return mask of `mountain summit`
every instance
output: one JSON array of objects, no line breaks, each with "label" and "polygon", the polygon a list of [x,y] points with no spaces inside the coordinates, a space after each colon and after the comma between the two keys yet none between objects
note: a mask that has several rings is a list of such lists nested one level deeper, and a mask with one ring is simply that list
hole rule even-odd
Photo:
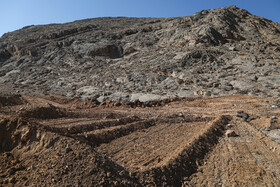
[{"label": "mountain summit", "polygon": [[78,97],[91,100],[97,103],[101,103],[108,99],[120,102],[134,101],[146,94],[149,100],[171,97],[186,97],[198,95],[216,96],[220,95],[245,94],[269,96],[280,96],[280,74],[279,69],[280,47],[280,24],[251,14],[247,11],[234,6],[205,10],[186,17],[162,18],[141,18],[111,17],[88,19],[62,24],[36,25],[27,26],[19,30],[4,34],[0,40],[0,87],[2,93],[20,93],[42,95],[60,95],[70,97]]}]

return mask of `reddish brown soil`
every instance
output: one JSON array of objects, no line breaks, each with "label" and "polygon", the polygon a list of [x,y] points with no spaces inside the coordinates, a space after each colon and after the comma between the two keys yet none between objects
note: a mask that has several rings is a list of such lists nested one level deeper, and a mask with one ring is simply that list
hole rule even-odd
[{"label": "reddish brown soil", "polygon": [[[272,137],[268,133],[277,133],[277,121],[280,116],[280,108],[271,106],[274,99],[238,96],[213,98],[201,98],[162,102],[153,107],[149,107],[142,103],[123,105],[109,102],[105,105],[96,107],[90,103],[54,97],[8,96],[2,96],[1,100],[0,141],[0,186],[33,186],[90,186],[107,185],[140,186],[146,185],[159,186],[280,186],[280,146],[277,142],[277,135]],[[238,136],[232,137],[223,136],[227,129],[234,130]],[[241,110],[248,115],[246,119],[236,115]],[[271,127],[271,118],[273,118],[273,130],[266,130]]]}]

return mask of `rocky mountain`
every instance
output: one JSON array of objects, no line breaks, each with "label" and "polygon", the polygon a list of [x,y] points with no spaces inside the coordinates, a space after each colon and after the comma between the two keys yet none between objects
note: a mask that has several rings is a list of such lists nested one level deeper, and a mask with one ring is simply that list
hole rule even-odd
[{"label": "rocky mountain", "polygon": [[136,18],[116,17],[98,18],[82,20],[63,24],[35,25],[27,26],[19,30],[4,34],[0,39],[0,91],[5,94],[10,93],[41,95],[59,95],[90,100],[98,104],[108,99],[119,102],[125,102],[136,101],[145,102],[173,97],[208,96],[235,95],[258,95],[270,97],[280,97],[280,24],[251,14],[247,11],[234,6],[216,9],[204,10],[193,15],[185,17],[163,18]]},{"label": "rocky mountain", "polygon": [[71,23],[30,26],[3,35],[0,39],[0,186],[245,186],[280,186],[280,75],[280,24],[251,14],[245,10],[231,6],[212,10],[204,10],[188,17],[166,18],[99,18],[76,21]]}]

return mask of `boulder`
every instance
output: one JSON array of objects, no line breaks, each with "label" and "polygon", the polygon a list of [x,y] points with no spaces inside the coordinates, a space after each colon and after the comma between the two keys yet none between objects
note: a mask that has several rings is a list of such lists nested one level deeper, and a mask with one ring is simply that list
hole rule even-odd
[{"label": "boulder", "polygon": [[120,92],[116,92],[112,94],[109,96],[109,99],[115,102],[125,103],[130,101],[130,95],[128,93]]},{"label": "boulder", "polygon": [[176,86],[176,84],[173,78],[169,77],[167,78],[163,81],[160,83],[166,88],[170,88],[174,86]]},{"label": "boulder", "polygon": [[268,128],[270,129],[268,130],[271,130],[280,129],[280,121],[276,116],[272,116],[270,120],[270,124]]},{"label": "boulder", "polygon": [[252,116],[251,116],[247,113],[243,111],[237,111],[237,112],[236,116],[243,119],[244,121],[249,122],[251,122],[249,121],[256,119]]},{"label": "boulder", "polygon": [[77,92],[82,94],[85,95],[91,95],[95,93],[98,89],[96,87],[90,86],[84,86],[80,88],[77,90]]},{"label": "boulder", "polygon": [[128,55],[136,51],[136,49],[131,45],[133,44],[130,43],[126,44],[123,48],[123,53],[124,55]]},{"label": "boulder", "polygon": [[76,91],[76,95],[80,96],[82,100],[90,100],[94,101],[101,95],[98,93],[98,89],[96,87],[90,86],[84,86],[82,87],[77,90]]},{"label": "boulder", "polygon": [[99,102],[97,103],[104,103],[106,101],[106,97],[105,96],[101,96],[99,97],[95,100]]},{"label": "boulder", "polygon": [[144,94],[139,93],[135,94],[132,94],[130,100],[132,102],[134,102],[139,101],[144,103],[155,102],[163,100],[169,98],[166,96],[164,96],[152,94]]},{"label": "boulder", "polygon": [[179,91],[177,95],[179,96],[177,97],[183,98],[192,97],[195,95],[193,94],[195,90],[182,90],[180,91]]},{"label": "boulder", "polygon": [[234,130],[227,130],[225,133],[226,137],[237,137],[238,136]]},{"label": "boulder", "polygon": [[233,80],[235,81],[231,81],[230,83],[233,87],[233,88],[241,90],[249,90],[253,88],[255,88],[253,87],[255,86],[250,83],[244,81],[238,80]]},{"label": "boulder", "polygon": [[231,124],[227,124],[226,128],[229,129],[233,127],[233,125]]}]

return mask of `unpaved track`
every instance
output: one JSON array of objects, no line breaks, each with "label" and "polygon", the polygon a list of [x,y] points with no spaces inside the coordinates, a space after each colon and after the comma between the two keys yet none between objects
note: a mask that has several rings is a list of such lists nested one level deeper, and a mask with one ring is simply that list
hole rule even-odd
[{"label": "unpaved track", "polygon": [[[233,123],[233,128],[239,136],[237,137],[224,137],[204,162],[204,163],[198,170],[199,172],[190,177],[190,181],[185,182],[185,186],[280,186],[280,148],[279,144],[273,144],[269,139],[247,123],[236,119]],[[276,149],[276,151],[271,148],[272,143]]]}]

